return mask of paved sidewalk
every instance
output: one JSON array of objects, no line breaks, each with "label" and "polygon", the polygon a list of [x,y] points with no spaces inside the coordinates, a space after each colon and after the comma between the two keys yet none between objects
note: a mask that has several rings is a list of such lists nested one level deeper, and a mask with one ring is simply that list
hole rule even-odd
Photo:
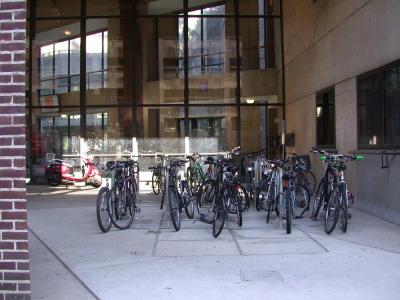
[{"label": "paved sidewalk", "polygon": [[211,225],[184,219],[180,232],[175,232],[163,212],[159,210],[159,197],[150,194],[142,195],[141,210],[130,230],[120,231],[114,229],[103,235],[97,225],[95,211],[96,189],[52,188],[42,186],[30,186],[28,190],[32,292],[32,299],[208,299],[295,299],[398,299],[400,292],[400,227],[353,209],[348,233],[343,234],[338,227],[330,237],[323,232],[323,222],[315,223],[308,219],[295,220],[292,234],[288,236],[275,218],[266,225],[266,213],[251,211],[244,214],[243,227],[239,229],[234,221],[234,215],[217,240],[211,236]]}]

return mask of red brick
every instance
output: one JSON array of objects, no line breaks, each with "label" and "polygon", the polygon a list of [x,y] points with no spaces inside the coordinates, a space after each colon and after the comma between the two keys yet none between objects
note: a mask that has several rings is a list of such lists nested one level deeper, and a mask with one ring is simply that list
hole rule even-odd
[{"label": "red brick", "polygon": [[25,70],[25,64],[20,63],[18,64],[1,64],[0,67],[0,72],[24,72]]},{"label": "red brick", "polygon": [[5,2],[1,3],[1,10],[10,10],[21,9],[25,9],[25,1],[22,1],[18,2]]},{"label": "red brick", "polygon": [[[8,32],[3,32],[1,33],[0,34],[0,40],[7,41],[12,39],[12,33]],[[3,61],[10,61],[10,59],[6,60],[0,60]],[[2,54],[5,55],[10,55],[8,54]]]},{"label": "red brick", "polygon": [[15,270],[16,268],[16,263],[14,262],[0,262],[0,269],[3,270]]},{"label": "red brick", "polygon": [[12,96],[0,96],[0,103],[3,104],[8,104],[12,102],[13,98]]},{"label": "red brick", "polygon": [[11,146],[12,144],[12,138],[1,138],[0,136],[0,146]]},{"label": "red brick", "polygon": [[0,230],[8,230],[13,229],[13,223],[11,222],[7,222],[1,221],[0,224]]},{"label": "red brick", "polygon": [[19,51],[26,50],[26,46],[24,42],[15,41],[17,42],[4,43],[0,44],[0,51]]},{"label": "red brick", "polygon": [[20,293],[16,294],[5,294],[5,300],[31,300],[31,295],[26,293]]},{"label": "red brick", "polygon": [[12,79],[11,75],[0,75],[0,83],[10,83],[11,81],[11,77]]},{"label": "red brick", "polygon": [[29,259],[29,253],[26,251],[22,251],[18,252],[12,251],[13,252],[9,251],[11,252],[3,252],[3,259],[6,260],[25,260]]},{"label": "red brick", "polygon": [[[16,145],[25,145],[26,143],[26,139],[21,137],[17,137],[19,138],[13,138],[13,144]],[[24,164],[25,166],[25,161]],[[14,165],[15,167],[15,162]]]},{"label": "red brick", "polygon": [[14,202],[14,208],[20,210],[26,209],[26,201],[18,201]]},{"label": "red brick", "polygon": [[26,197],[26,193],[21,191],[14,191],[10,190],[12,191],[0,191],[0,199],[25,199]]},{"label": "red brick", "polygon": [[[12,78],[14,83],[25,83],[25,75],[13,75],[13,77]],[[20,61],[25,60],[25,58],[21,59],[20,60]],[[14,61],[16,61],[15,56],[14,57]]]},{"label": "red brick", "polygon": [[19,106],[4,106],[0,107],[0,114],[24,114],[25,112],[25,107],[21,105],[17,105]]},{"label": "red brick", "polygon": [[[0,180],[0,188],[12,188],[12,182],[9,180]],[[0,206],[1,208],[1,203]]]},{"label": "red brick", "polygon": [[12,13],[10,12],[1,12],[0,15],[0,19],[3,20],[11,20],[12,18]]},{"label": "red brick", "polygon": [[14,283],[4,283],[0,282],[0,290],[4,291],[8,290],[6,291],[15,291],[16,289],[16,284]]},{"label": "red brick", "polygon": [[26,116],[13,116],[13,124],[16,125],[22,125],[26,124]]},{"label": "red brick", "polygon": [[[26,162],[25,159],[14,159],[13,162],[13,166],[16,167],[24,167],[26,166]],[[14,142],[15,144],[15,139]]]},{"label": "red brick", "polygon": [[0,167],[11,167],[11,160],[1,159],[0,160]]},{"label": "red brick", "polygon": [[[25,156],[26,154],[26,149],[22,148],[0,148],[0,156]],[[0,131],[1,133],[1,129]]]},{"label": "red brick", "polygon": [[12,203],[14,202],[8,201],[1,201],[0,199],[0,210],[8,210],[12,208]]},{"label": "red brick", "polygon": [[25,262],[18,262],[17,265],[17,269],[20,270],[29,270],[29,263]]},{"label": "red brick", "polygon": [[[16,188],[26,188],[26,181],[24,180],[13,180],[13,187]],[[15,165],[15,162],[14,163]],[[25,163],[24,164],[25,166]]]},{"label": "red brick", "polygon": [[0,177],[4,177],[19,178],[25,178],[26,174],[26,171],[24,170],[20,170],[4,169],[0,169]]},{"label": "red brick", "polygon": [[15,229],[18,230],[27,230],[28,226],[27,227],[27,222],[15,222]]},{"label": "red brick", "polygon": [[28,242],[17,242],[16,244],[16,248],[19,250],[28,250]]},{"label": "red brick", "polygon": [[18,291],[30,291],[30,284],[28,283],[18,283]]},{"label": "red brick", "polygon": [[26,13],[23,11],[17,11],[19,12],[14,12],[14,20],[25,20],[26,18]]},{"label": "red brick", "polygon": [[25,22],[17,22],[13,21],[11,22],[1,23],[0,26],[0,30],[16,30],[20,29],[21,30],[25,29],[26,25]]},{"label": "red brick", "polygon": [[[4,211],[3,210],[2,215],[3,220],[26,220],[26,212],[20,211]],[[22,192],[20,192],[24,194],[26,193]]]},{"label": "red brick", "polygon": [[24,96],[12,96],[12,102],[15,104],[25,104],[26,99],[25,98]]},{"label": "red brick", "polygon": [[3,240],[27,240],[28,238],[28,233],[26,232],[3,232],[2,235]]},{"label": "red brick", "polygon": [[[23,32],[15,32],[13,35],[13,40],[21,40],[25,41],[26,37],[26,34]],[[25,55],[24,54],[20,54],[24,56],[25,59]],[[17,55],[16,53],[15,55]],[[18,55],[20,55],[19,53]],[[14,57],[15,59],[15,56]]]},{"label": "red brick", "polygon": [[29,280],[29,272],[5,272],[4,275],[4,280]]},{"label": "red brick", "polygon": [[[11,54],[0,54],[0,61],[3,62],[10,62],[11,60]],[[0,34],[0,41],[1,39],[1,38],[3,34]]]},{"label": "red brick", "polygon": [[0,250],[8,250],[12,249],[10,250],[14,249],[14,242],[8,242],[0,241]]},{"label": "red brick", "polygon": [[[10,84],[6,85],[0,85],[0,93],[21,93],[25,92],[25,86],[23,85],[19,85]],[[0,51],[2,51],[1,49],[1,45],[0,47]]]}]

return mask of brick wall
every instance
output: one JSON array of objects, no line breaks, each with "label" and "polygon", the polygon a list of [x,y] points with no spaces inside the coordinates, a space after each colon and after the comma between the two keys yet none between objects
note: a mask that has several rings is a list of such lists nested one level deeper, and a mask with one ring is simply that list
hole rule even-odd
[{"label": "brick wall", "polygon": [[26,146],[25,137],[25,22],[26,16],[25,1],[17,0],[0,0],[0,299],[30,299],[29,261],[25,178],[26,174],[25,165]]}]

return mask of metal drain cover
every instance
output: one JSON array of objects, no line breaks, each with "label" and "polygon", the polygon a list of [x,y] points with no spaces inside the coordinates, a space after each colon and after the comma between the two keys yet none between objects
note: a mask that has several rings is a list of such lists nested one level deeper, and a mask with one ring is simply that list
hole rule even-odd
[{"label": "metal drain cover", "polygon": [[281,282],[284,280],[283,279],[279,272],[272,270],[241,270],[240,273],[241,281],[265,282],[272,282],[270,281],[277,282]]}]

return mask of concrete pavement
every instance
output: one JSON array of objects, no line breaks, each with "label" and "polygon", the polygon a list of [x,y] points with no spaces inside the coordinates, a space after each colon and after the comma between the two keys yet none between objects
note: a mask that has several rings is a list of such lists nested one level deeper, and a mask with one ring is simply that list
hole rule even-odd
[{"label": "concrete pavement", "polygon": [[130,230],[121,231],[114,229],[103,235],[97,225],[95,210],[96,190],[86,189],[80,190],[31,185],[28,190],[32,291],[32,299],[219,299],[223,298],[238,299],[276,299],[336,299],[345,297],[349,299],[398,299],[400,292],[400,227],[355,210],[347,233],[343,234],[338,227],[330,237],[324,233],[323,222],[315,223],[307,218],[295,221],[292,234],[288,236],[275,218],[266,225],[265,213],[252,211],[245,213],[242,228],[238,228],[234,221],[234,215],[217,240],[211,236],[211,225],[184,219],[180,233],[174,231],[165,213],[159,210],[159,197],[149,194],[141,195],[141,210]]}]

